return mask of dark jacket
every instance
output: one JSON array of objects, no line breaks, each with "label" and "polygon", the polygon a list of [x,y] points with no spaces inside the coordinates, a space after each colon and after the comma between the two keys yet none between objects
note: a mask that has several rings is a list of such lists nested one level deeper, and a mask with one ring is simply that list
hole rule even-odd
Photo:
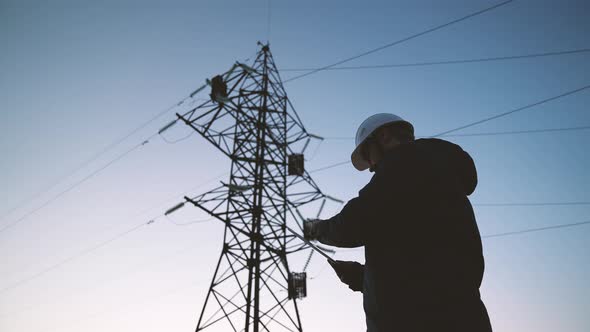
[{"label": "dark jacket", "polygon": [[413,142],[401,145],[389,151],[379,163],[371,180],[360,192],[358,196],[347,203],[340,213],[330,219],[320,223],[320,242],[340,247],[352,247],[365,246],[364,286],[363,292],[368,331],[400,331],[404,332],[419,331],[479,332],[492,331],[485,306],[481,301],[479,291],[484,269],[481,240],[471,205],[467,197],[474,191],[477,183],[477,174],[472,158],[457,145],[438,139],[420,139]]}]

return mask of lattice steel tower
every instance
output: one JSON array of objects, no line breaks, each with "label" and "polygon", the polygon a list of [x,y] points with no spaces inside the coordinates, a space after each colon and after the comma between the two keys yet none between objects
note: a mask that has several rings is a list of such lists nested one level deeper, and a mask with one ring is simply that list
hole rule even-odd
[{"label": "lattice steel tower", "polygon": [[[299,210],[302,205],[315,202],[323,207],[328,196],[322,193],[304,168],[303,154],[310,140],[315,137],[307,132],[288,100],[268,45],[262,45],[252,64],[236,63],[230,70],[207,81],[211,92],[208,100],[184,113],[176,115],[231,159],[231,172],[227,182],[209,192],[185,199],[225,224],[223,248],[198,321],[196,332],[214,325],[225,325],[223,331],[231,328],[235,331],[302,331],[297,299],[306,296],[306,274],[292,272],[287,259],[289,254],[310,249],[289,231],[288,227],[301,226],[303,217]],[[205,85],[193,94],[205,89]]]}]

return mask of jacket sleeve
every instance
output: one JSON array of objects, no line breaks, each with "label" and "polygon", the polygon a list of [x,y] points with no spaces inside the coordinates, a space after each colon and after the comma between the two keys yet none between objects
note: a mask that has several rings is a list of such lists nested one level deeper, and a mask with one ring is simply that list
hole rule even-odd
[{"label": "jacket sleeve", "polygon": [[[386,217],[386,201],[391,202],[391,196],[393,192],[386,175],[376,173],[368,184],[360,190],[358,196],[349,201],[338,214],[327,220],[323,220],[319,226],[319,241],[327,245],[350,248],[364,246],[368,236],[368,232],[371,228],[373,223],[377,223]],[[387,207],[391,212],[394,207]]]}]

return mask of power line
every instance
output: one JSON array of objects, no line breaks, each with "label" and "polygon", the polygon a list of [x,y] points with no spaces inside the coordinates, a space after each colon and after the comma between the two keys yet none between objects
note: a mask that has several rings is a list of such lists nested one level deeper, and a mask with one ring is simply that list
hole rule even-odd
[{"label": "power line", "polygon": [[44,269],[30,276],[20,280],[4,288],[0,289],[0,294],[36,279],[47,273],[60,267],[75,259],[88,254],[101,248],[131,233],[153,222],[153,219],[147,222],[143,222],[128,229],[110,238],[84,250],[72,255],[67,258]]},{"label": "power line", "polygon": [[590,205],[590,202],[530,202],[528,203],[479,203],[473,204],[474,206],[489,207],[497,207],[518,206],[565,206],[586,205]]},{"label": "power line", "polygon": [[[107,168],[130,154],[134,151],[144,146],[150,142],[150,140],[159,135],[166,142],[172,144],[177,143],[190,137],[193,133],[174,141],[167,140],[160,129],[160,131],[153,134],[146,139],[126,151],[115,158],[111,160],[101,167],[97,169],[52,197],[39,206],[21,216],[21,217],[1,228],[0,233],[1,233],[13,227],[30,216],[49,205],[67,193],[79,186]],[[189,96],[176,103],[172,106],[160,112],[125,136],[111,144],[86,162],[72,173],[61,179],[55,184],[59,183],[99,157],[103,154],[148,125],[174,108],[183,104],[188,99],[193,97]]]},{"label": "power line", "polygon": [[[3,289],[0,289],[0,294],[8,290],[19,286],[43,275],[46,273],[64,265],[75,259],[89,254],[126,235],[139,229],[143,226],[150,224],[164,215],[159,215],[159,216],[151,219],[147,222],[143,222],[135,226],[108,239],[103,241],[96,245],[73,254],[67,258],[29,277],[22,279],[11,285]],[[193,190],[205,185],[227,174],[226,172],[222,175],[218,175],[207,180],[188,190]],[[146,213],[153,208],[148,209],[134,215],[137,216]],[[190,222],[188,223],[176,224],[179,225],[187,225],[196,222]],[[200,219],[198,222],[204,221]],[[168,200],[162,203],[170,201]]]},{"label": "power line", "polygon": [[148,141],[157,135],[156,133],[145,140],[141,143],[134,146],[107,163],[101,167],[92,172],[78,181],[69,186],[52,197],[39,206],[32,210],[31,210],[19,218],[0,229],[0,234],[11,228],[35,213],[49,205],[64,195],[77,187],[90,179],[102,171],[133,152],[141,147],[150,142]]},{"label": "power line", "polygon": [[[442,137],[446,136],[450,133],[464,129],[489,121],[502,117],[537,106],[555,100],[577,93],[590,88],[590,85],[587,85],[580,88],[563,93],[559,95],[544,99],[540,101],[535,102],[519,108],[505,112],[480,120],[449,130],[443,132],[436,135],[430,136],[431,138],[438,137]],[[311,172],[315,172],[333,168],[349,163],[351,161],[346,160],[317,169]]]},{"label": "power line", "polygon": [[348,160],[344,161],[329,165],[322,167],[309,171],[309,173],[313,173],[329,169],[333,168],[350,163],[350,162],[351,161]]},{"label": "power line", "polygon": [[[530,54],[481,58],[438,61],[392,64],[368,65],[334,67],[323,69],[332,71],[339,70],[352,70],[375,69],[395,68],[406,67],[413,67],[457,64],[476,63],[513,60],[531,58],[535,58],[555,56],[585,53],[590,52],[590,48],[585,48],[579,49],[553,52],[535,53]],[[294,72],[301,71],[312,71],[319,68],[287,68],[280,71],[286,72],[290,71]]]},{"label": "power line", "polygon": [[[51,185],[22,201],[12,208],[6,211],[0,218],[1,220],[30,201],[42,195],[50,190],[54,187],[96,160],[107,152],[146,127],[169,112],[173,109],[182,105],[189,99],[193,99],[193,102],[197,100],[206,100],[199,98],[192,98],[203,88],[200,87],[184,98],[159,112],[124,136],[114,141],[90,158],[59,179]],[[104,166],[84,178],[72,186],[61,192],[44,203],[40,206],[30,211],[20,218],[0,229],[1,233],[17,224],[31,215],[35,213],[84,182],[114,163],[118,161],[136,149],[148,143],[156,134],[154,134],[139,144],[109,162]],[[172,144],[177,143],[190,137],[190,135],[174,141],[169,141],[162,135],[162,139],[168,143]],[[248,61],[250,57],[244,60]],[[162,134],[161,130],[158,134]]]},{"label": "power line", "polygon": [[[112,305],[103,306],[102,310],[88,314],[82,317],[78,316],[74,321],[70,321],[69,324],[43,330],[51,332],[56,331],[63,331],[63,327],[71,327],[92,318],[110,314],[118,314],[124,311],[127,315],[131,311],[135,312],[137,309],[136,303],[131,305],[127,304],[114,309]],[[175,285],[174,287],[158,293],[150,295],[141,299],[141,303],[148,301],[154,302],[156,300],[177,294],[182,291],[187,291],[187,289],[195,288],[205,282],[201,280],[192,282],[188,285],[182,285],[181,286]]]},{"label": "power line", "polygon": [[498,136],[503,135],[524,134],[541,133],[556,132],[573,131],[586,130],[590,129],[590,126],[582,126],[578,127],[554,128],[540,129],[528,130],[510,131],[490,132],[476,133],[458,134],[442,135],[438,137],[460,137],[483,136]]},{"label": "power line", "polygon": [[578,226],[590,224],[590,221],[585,221],[583,222],[573,223],[550,226],[537,228],[532,228],[516,231],[507,232],[487,235],[482,236],[482,238],[488,238],[503,237],[508,236],[528,233],[535,232],[565,228]]},{"label": "power line", "polygon": [[173,220],[167,216],[165,216],[168,221],[172,224],[176,226],[186,226],[191,225],[208,222],[213,220],[217,218],[210,218],[195,220],[184,222],[177,222]]},{"label": "power line", "polygon": [[196,132],[192,131],[190,133],[182,137],[172,140],[169,139],[164,136],[166,135],[160,134],[160,136],[166,143],[171,144],[175,144],[188,139],[189,138]]},{"label": "power line", "polygon": [[[162,257],[157,257],[157,260],[145,260],[139,264],[135,265],[131,271],[126,273],[121,274],[117,274],[115,278],[106,279],[101,279],[100,283],[94,285],[91,289],[93,290],[103,286],[106,284],[122,279],[136,273],[141,269],[149,268],[155,265],[159,265],[163,261],[168,264],[170,257],[175,257],[179,254],[192,250],[196,250],[194,243],[191,243],[188,247],[176,248],[178,249],[167,253]],[[38,304],[33,304],[25,307],[21,307],[20,310],[15,311],[11,312],[6,312],[0,313],[0,318],[9,316],[10,315],[19,315],[36,307],[38,307]],[[76,292],[69,293],[69,298],[80,292]],[[88,288],[83,289],[87,291],[90,289]]]},{"label": "power line", "polygon": [[505,5],[513,1],[514,0],[508,0],[492,6],[451,21],[434,27],[401,39],[384,45],[359,54],[326,66],[315,69],[303,74],[297,75],[282,82],[285,83],[317,73],[317,72],[329,69],[350,61],[372,54],[387,48],[391,47],[427,34],[441,29],[454,24],[482,14]]},{"label": "power line", "polygon": [[[509,131],[487,132],[476,133],[458,134],[441,135],[438,137],[460,137],[483,136],[499,136],[503,135],[526,134],[556,132],[577,131],[590,129],[590,126],[580,126],[578,127],[550,128],[540,129],[525,130]],[[355,137],[347,136],[335,136],[331,137],[322,137],[326,140],[351,140]],[[423,137],[424,138],[432,136],[418,136],[419,138]]]},{"label": "power line", "polygon": [[[486,235],[481,236],[482,239],[489,238],[505,237],[508,236],[523,234],[542,231],[553,230],[557,229],[573,227],[586,225],[590,224],[590,220],[586,221],[575,223],[562,224],[550,226],[535,228],[531,228],[515,231],[506,232]],[[339,249],[338,252],[345,252],[360,251],[365,249],[363,248],[352,248],[350,249]]]},{"label": "power line", "polygon": [[[16,210],[20,208],[36,198],[46,193],[60,183],[95,161],[106,153],[149,125],[153,122],[172,110],[173,109],[183,104],[189,97],[187,97],[159,112],[127,134],[115,140],[91,157],[74,168],[49,186],[41,190],[21,201],[15,206],[4,213],[0,218],[2,220]],[[0,232],[4,231],[6,228],[1,228]]]},{"label": "power line", "polygon": [[457,131],[471,127],[486,122],[496,119],[518,112],[541,105],[542,104],[562,98],[585,90],[590,88],[590,85],[587,85],[580,88],[568,91],[559,95],[555,96],[539,101],[502,113],[467,124],[450,130],[448,130],[431,137],[439,137]]},{"label": "power line", "polygon": [[142,215],[148,212],[153,210],[157,207],[163,206],[166,203],[172,203],[177,201],[179,197],[187,195],[191,192],[210,183],[214,181],[222,178],[225,176],[229,175],[229,172],[224,172],[199,183],[184,191],[179,195],[170,196],[165,200],[160,201],[160,203],[153,204],[148,208],[134,215],[137,216]]}]

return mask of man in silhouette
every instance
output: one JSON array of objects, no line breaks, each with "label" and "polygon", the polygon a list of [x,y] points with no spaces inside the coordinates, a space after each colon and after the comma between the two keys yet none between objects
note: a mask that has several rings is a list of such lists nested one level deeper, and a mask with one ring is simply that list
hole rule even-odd
[{"label": "man in silhouette", "polygon": [[414,139],[414,128],[410,123],[393,114],[382,113],[371,116],[362,123],[357,132],[355,149],[351,157],[354,167],[359,170],[369,169],[375,173],[369,183],[359,192],[358,197],[351,199],[338,214],[327,220],[312,220],[304,223],[304,236],[328,245],[348,248],[365,246],[365,265],[355,262],[330,262],[340,279],[353,290],[362,292],[368,332],[401,331],[490,332],[491,326],[486,309],[480,298],[479,288],[483,277],[484,261],[480,236],[471,205],[467,197],[474,191],[477,183],[477,175],[473,159],[457,145],[438,139]]}]

